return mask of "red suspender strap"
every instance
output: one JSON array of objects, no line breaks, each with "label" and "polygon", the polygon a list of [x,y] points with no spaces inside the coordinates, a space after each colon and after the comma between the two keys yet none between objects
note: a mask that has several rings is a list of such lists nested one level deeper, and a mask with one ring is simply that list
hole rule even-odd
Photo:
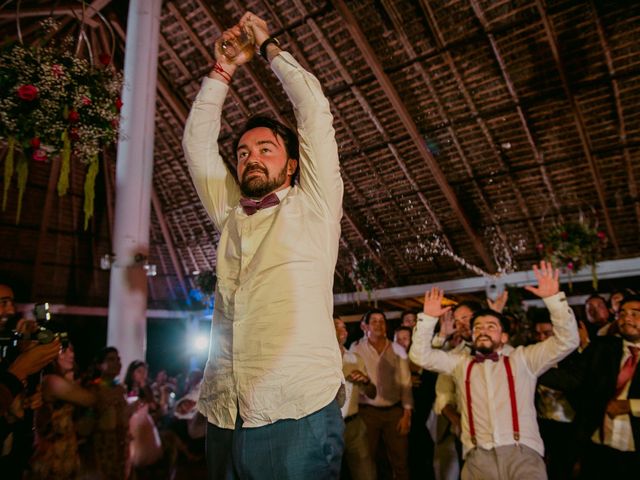
[{"label": "red suspender strap", "polygon": [[474,446],[476,446],[477,442],[475,434],[475,429],[473,417],[472,405],[471,396],[470,377],[471,371],[473,367],[476,363],[476,358],[472,359],[467,368],[465,380],[465,386],[467,405],[469,429],[471,440]]},{"label": "red suspender strap", "polygon": [[512,416],[513,432],[513,437],[516,442],[518,442],[520,438],[518,413],[516,397],[515,392],[514,380],[509,357],[507,356],[503,356],[508,382]]},{"label": "red suspender strap", "polygon": [[[520,438],[519,423],[517,405],[515,390],[514,380],[509,357],[507,356],[503,356],[507,376],[512,416],[513,437],[516,442],[518,442]],[[473,416],[470,379],[470,375],[473,367],[477,362],[473,358],[467,367],[465,381],[465,386],[470,438],[474,446],[478,445],[475,433],[475,428]]]}]

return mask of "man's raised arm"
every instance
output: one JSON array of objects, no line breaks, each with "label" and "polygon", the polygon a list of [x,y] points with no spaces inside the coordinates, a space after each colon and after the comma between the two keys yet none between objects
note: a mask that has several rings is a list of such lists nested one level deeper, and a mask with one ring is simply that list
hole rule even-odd
[{"label": "man's raised arm", "polygon": [[[343,183],[340,174],[338,151],[329,103],[322,90],[318,79],[302,67],[290,54],[279,49],[277,45],[270,43],[266,48],[267,59],[274,73],[278,77],[294,108],[300,145],[300,169],[299,184],[303,192],[310,196],[319,209],[328,213],[339,220],[342,214]],[[257,46],[270,38],[266,23],[249,13],[242,19],[251,18]]]},{"label": "man's raised arm", "polygon": [[449,311],[451,307],[442,307],[442,300],[445,293],[435,286],[432,290],[426,292],[425,296],[423,312],[418,315],[418,321],[415,328],[413,336],[413,342],[409,354],[410,360],[416,364],[428,370],[447,374],[451,374],[457,363],[460,361],[461,355],[434,349],[432,347],[432,339],[435,327],[439,317]]},{"label": "man's raised arm", "polygon": [[543,260],[539,268],[534,265],[533,270],[538,282],[538,287],[528,286],[524,288],[542,298],[549,311],[553,327],[554,335],[543,341],[525,348],[525,356],[527,363],[533,374],[538,376],[571,353],[580,345],[577,324],[573,313],[566,300],[564,293],[559,290],[559,271]]}]

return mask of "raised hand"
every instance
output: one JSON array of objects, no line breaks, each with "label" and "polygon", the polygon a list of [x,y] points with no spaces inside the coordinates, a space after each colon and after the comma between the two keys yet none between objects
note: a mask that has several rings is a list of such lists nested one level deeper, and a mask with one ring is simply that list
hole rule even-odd
[{"label": "raised hand", "polygon": [[449,310],[439,318],[440,326],[440,330],[439,335],[444,338],[447,338],[452,335],[455,331],[455,327],[453,315],[451,311]]},{"label": "raised hand", "polygon": [[266,21],[262,19],[253,13],[248,11],[244,14],[239,23],[240,26],[244,28],[249,28],[253,31],[254,37],[254,42],[256,47],[259,48],[262,43],[270,36],[269,30]]},{"label": "raised hand", "polygon": [[490,309],[498,313],[502,313],[505,307],[508,300],[508,291],[504,290],[494,301],[487,297],[487,303]]},{"label": "raised hand", "polygon": [[534,274],[538,282],[538,287],[530,286],[525,286],[524,288],[537,296],[541,298],[546,298],[554,295],[559,292],[559,269],[554,269],[551,264],[542,260],[539,267],[535,265],[533,267]]},{"label": "raised hand", "polygon": [[442,307],[442,301],[444,297],[444,290],[435,287],[425,293],[423,312],[427,315],[434,317],[439,317],[444,314],[451,310],[451,306],[446,307]]}]

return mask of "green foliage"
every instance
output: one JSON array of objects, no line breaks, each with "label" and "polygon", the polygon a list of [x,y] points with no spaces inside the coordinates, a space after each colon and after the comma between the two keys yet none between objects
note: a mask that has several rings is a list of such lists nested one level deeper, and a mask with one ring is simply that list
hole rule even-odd
[{"label": "green foliage", "polygon": [[[104,146],[112,144],[117,139],[122,77],[113,67],[109,55],[100,55],[100,65],[93,65],[86,59],[78,57],[75,53],[74,42],[70,36],[57,41],[52,41],[45,45],[26,46],[18,43],[6,45],[0,52],[0,140],[14,146],[11,153],[28,160],[23,175],[27,175],[30,161],[44,161],[61,156],[63,161],[58,187],[59,195],[66,193],[69,181],[69,161],[77,161],[89,165],[98,160],[98,155]],[[57,29],[56,24],[50,19],[43,22],[43,36]],[[13,173],[11,168],[5,166],[5,195]]]}]

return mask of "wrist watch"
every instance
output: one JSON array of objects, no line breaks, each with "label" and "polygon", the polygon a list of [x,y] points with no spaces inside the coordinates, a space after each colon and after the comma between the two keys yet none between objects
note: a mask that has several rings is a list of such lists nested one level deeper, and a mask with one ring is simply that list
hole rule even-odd
[{"label": "wrist watch", "polygon": [[259,52],[262,57],[266,59],[267,57],[267,50],[268,45],[273,44],[277,46],[280,46],[280,42],[274,37],[269,36],[260,46],[259,51]]}]

